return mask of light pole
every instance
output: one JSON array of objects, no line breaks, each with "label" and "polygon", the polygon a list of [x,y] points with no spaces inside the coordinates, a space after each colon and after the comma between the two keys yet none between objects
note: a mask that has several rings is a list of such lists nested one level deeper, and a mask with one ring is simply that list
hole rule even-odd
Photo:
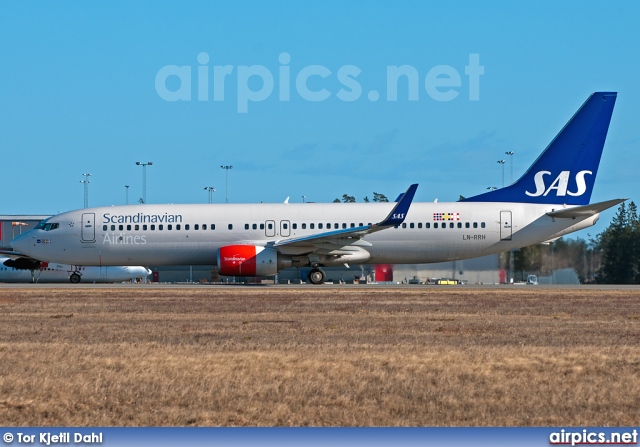
[{"label": "light pole", "polygon": [[86,178],[84,179],[79,182],[84,184],[84,208],[88,208],[88,184],[90,183],[89,178],[92,175],[88,173],[83,173],[85,174],[81,174]]},{"label": "light pole", "polygon": [[512,151],[508,151],[504,153],[507,155],[509,155],[510,161],[510,184],[513,184],[513,158],[514,152]]},{"label": "light pole", "polygon": [[502,165],[502,187],[504,187],[504,168],[505,160],[498,160],[497,163]]},{"label": "light pole", "polygon": [[225,170],[226,172],[226,203],[228,203],[228,173],[230,169],[233,169],[233,166],[229,165],[221,165],[221,168]]},{"label": "light pole", "polygon": [[303,203],[307,202],[306,201],[306,197],[307,196],[303,195],[302,196]]},{"label": "light pole", "polygon": [[214,187],[208,186],[209,187],[205,187],[204,190],[208,190],[209,194],[209,204],[212,204],[212,193],[216,191],[216,189]]},{"label": "light pole", "polygon": [[146,192],[146,167],[149,166],[153,165],[153,162],[150,161],[146,163],[136,162],[136,165],[144,167],[143,168],[142,180],[143,184],[143,191],[142,202],[140,203],[147,203]]},{"label": "light pole", "polygon": [[129,188],[130,186],[128,185],[123,186],[125,187],[126,195],[126,205],[130,204],[129,203],[129,193],[128,195]]}]

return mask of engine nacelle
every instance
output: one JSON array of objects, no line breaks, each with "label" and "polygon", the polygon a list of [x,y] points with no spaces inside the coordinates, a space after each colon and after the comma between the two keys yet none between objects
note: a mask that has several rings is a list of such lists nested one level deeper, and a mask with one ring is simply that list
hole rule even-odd
[{"label": "engine nacelle", "polygon": [[279,269],[278,264],[278,252],[274,249],[250,245],[231,245],[222,247],[218,250],[217,261],[220,275],[227,276],[269,276],[276,275]]}]

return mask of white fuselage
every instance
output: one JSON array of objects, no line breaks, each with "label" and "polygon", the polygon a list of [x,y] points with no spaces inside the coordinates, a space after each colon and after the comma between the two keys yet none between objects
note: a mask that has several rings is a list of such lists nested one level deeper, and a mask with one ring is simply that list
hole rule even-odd
[{"label": "white fuselage", "polygon": [[[14,249],[39,260],[77,265],[211,265],[216,263],[216,254],[220,247],[232,244],[268,246],[278,241],[379,222],[394,207],[394,203],[339,203],[321,204],[308,203],[304,204],[137,205],[91,208],[67,212],[51,218],[47,222],[58,224],[52,229],[33,229],[12,241]],[[592,225],[597,221],[598,215],[573,219],[549,217],[544,213],[564,208],[560,205],[478,202],[412,203],[403,225],[366,235],[364,239],[369,258],[361,263],[431,263],[482,256],[546,241]],[[278,250],[286,256],[297,256],[300,248],[284,246]],[[345,262],[337,257],[335,266]]]},{"label": "white fuselage", "polygon": [[141,266],[104,266],[100,267],[94,266],[76,267],[67,264],[51,263],[46,264],[33,271],[24,269],[17,269],[12,267],[8,267],[3,264],[8,258],[0,258],[0,283],[26,283],[30,282],[47,283],[70,283],[70,277],[74,272],[78,272],[81,276],[81,281],[87,283],[111,283],[127,281],[141,278],[145,278],[151,274],[151,271]]}]

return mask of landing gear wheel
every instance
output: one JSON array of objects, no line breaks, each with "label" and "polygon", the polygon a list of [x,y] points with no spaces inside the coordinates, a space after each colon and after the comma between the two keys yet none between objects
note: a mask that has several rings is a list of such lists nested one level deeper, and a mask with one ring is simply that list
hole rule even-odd
[{"label": "landing gear wheel", "polygon": [[308,280],[313,284],[320,284],[324,283],[325,279],[325,273],[322,269],[318,268],[314,268],[309,272],[308,276]]},{"label": "landing gear wheel", "polygon": [[73,273],[69,278],[71,283],[76,284],[80,282],[81,281],[81,277],[79,274],[75,273]]}]

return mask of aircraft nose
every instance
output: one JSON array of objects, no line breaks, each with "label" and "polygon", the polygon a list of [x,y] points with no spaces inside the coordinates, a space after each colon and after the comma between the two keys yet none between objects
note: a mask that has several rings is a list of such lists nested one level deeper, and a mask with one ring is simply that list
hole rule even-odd
[{"label": "aircraft nose", "polygon": [[18,236],[12,240],[10,244],[13,250],[29,256],[31,256],[30,252],[31,246],[31,236],[28,232]]}]

